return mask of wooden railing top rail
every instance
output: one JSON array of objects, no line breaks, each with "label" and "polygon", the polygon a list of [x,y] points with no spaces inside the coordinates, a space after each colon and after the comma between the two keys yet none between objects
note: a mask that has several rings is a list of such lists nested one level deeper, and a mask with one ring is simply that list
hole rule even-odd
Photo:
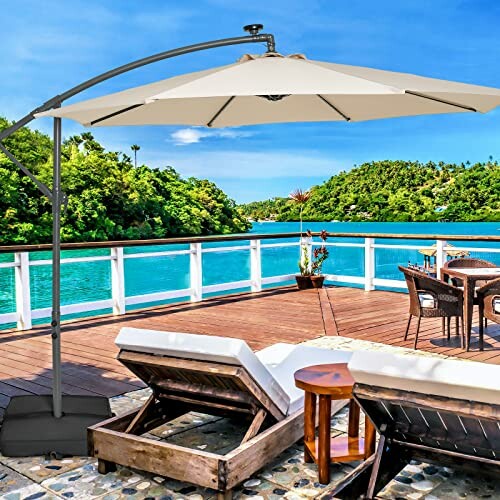
[{"label": "wooden railing top rail", "polygon": [[[78,249],[93,249],[117,247],[127,247],[195,243],[209,243],[231,241],[260,240],[295,238],[299,238],[302,233],[296,232],[290,233],[268,234],[253,234],[248,233],[227,235],[207,236],[176,237],[161,239],[89,242],[64,243],[60,246],[63,250]],[[328,233],[329,238],[363,238],[386,239],[431,240],[460,241],[477,241],[500,242],[500,236],[486,235],[453,235],[431,234],[406,234],[364,233]],[[8,245],[0,246],[0,253],[47,251],[52,249],[52,244],[39,244],[37,245]],[[313,236],[319,236],[317,231]]]}]

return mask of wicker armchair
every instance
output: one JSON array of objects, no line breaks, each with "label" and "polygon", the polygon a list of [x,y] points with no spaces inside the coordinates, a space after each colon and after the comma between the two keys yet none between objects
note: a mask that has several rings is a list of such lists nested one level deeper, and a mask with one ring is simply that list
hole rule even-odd
[{"label": "wicker armchair", "polygon": [[483,286],[477,290],[477,294],[479,305],[479,335],[480,349],[483,350],[484,344],[484,340],[483,317],[484,319],[484,325],[486,328],[486,319],[489,319],[494,322],[500,324],[500,278],[489,281]]},{"label": "wicker armchair", "polygon": [[[419,271],[399,266],[399,270],[404,274],[408,289],[410,302],[409,313],[409,317],[405,334],[404,341],[407,337],[413,316],[418,317],[414,346],[415,350],[417,346],[421,317],[435,318],[439,317],[448,319],[452,317],[460,318],[462,329],[462,347],[465,348],[465,342],[463,322],[463,292],[458,288],[431,277],[424,273]],[[450,330],[448,321],[448,340],[450,337]]]}]

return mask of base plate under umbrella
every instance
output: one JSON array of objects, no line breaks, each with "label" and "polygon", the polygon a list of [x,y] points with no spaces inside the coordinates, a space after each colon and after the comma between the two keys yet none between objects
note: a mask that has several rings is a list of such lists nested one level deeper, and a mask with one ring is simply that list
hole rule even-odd
[{"label": "base plate under umbrella", "polygon": [[17,457],[44,455],[55,453],[62,455],[86,456],[88,452],[87,443],[87,428],[112,416],[108,399],[100,396],[63,396],[62,403],[63,415],[59,418],[54,418],[52,410],[52,396],[17,396],[12,398],[6,410],[0,433],[0,451],[4,456]]}]

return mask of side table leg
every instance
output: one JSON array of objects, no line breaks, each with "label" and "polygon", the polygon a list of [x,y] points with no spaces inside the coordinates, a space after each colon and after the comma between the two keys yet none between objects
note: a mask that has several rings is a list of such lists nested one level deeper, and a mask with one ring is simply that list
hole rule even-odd
[{"label": "side table leg", "polygon": [[314,459],[307,447],[306,443],[315,442],[316,412],[316,394],[305,391],[304,412],[304,459],[305,463],[313,463]]},{"label": "side table leg", "polygon": [[376,430],[373,424],[369,418],[365,414],[365,445],[364,450],[365,454],[364,458],[366,459],[370,457],[375,451],[376,437]]},{"label": "side table leg", "polygon": [[319,482],[322,484],[328,484],[330,481],[330,467],[331,453],[330,449],[331,443],[331,397],[328,395],[319,395],[319,423],[318,456],[318,460]]},{"label": "side table leg", "polygon": [[354,399],[350,399],[349,404],[348,432],[348,437],[355,438],[359,436],[359,426],[360,412],[360,408]]}]

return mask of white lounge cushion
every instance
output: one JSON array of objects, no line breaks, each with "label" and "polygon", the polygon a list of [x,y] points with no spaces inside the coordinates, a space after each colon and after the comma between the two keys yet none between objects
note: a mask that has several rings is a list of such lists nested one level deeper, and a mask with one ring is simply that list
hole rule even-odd
[{"label": "white lounge cushion", "polygon": [[423,292],[419,292],[418,295],[419,300],[421,307],[426,308],[435,308],[436,306],[435,302],[434,297],[432,294]]},{"label": "white lounge cushion", "polygon": [[500,404],[500,366],[485,363],[442,359],[421,356],[403,355],[369,351],[355,351],[349,363],[349,369],[355,381],[364,384],[420,393],[494,404]]},{"label": "white lounge cushion", "polygon": [[326,364],[340,362],[348,362],[352,353],[344,351],[324,349],[306,346],[281,343],[266,348],[255,354],[243,340],[223,337],[140,329],[125,327],[120,330],[115,342],[120,349],[174,357],[224,363],[244,367],[261,388],[285,415],[293,413],[303,408],[303,391],[294,386],[294,371],[313,364]]},{"label": "white lounge cushion", "polygon": [[289,415],[303,408],[304,402],[304,391],[295,387],[294,377],[294,373],[298,370],[307,366],[318,364],[343,363],[349,362],[353,352],[325,349],[302,345],[295,345],[283,343],[278,343],[264,349],[256,353],[261,362],[264,364],[287,393],[290,398],[290,403],[288,411]]},{"label": "white lounge cushion", "polygon": [[123,327],[115,341],[116,345],[121,349],[137,352],[141,352],[180,358],[208,361],[239,366],[243,366],[283,413],[287,414],[290,398],[274,377],[243,340],[223,337],[142,329]]}]

